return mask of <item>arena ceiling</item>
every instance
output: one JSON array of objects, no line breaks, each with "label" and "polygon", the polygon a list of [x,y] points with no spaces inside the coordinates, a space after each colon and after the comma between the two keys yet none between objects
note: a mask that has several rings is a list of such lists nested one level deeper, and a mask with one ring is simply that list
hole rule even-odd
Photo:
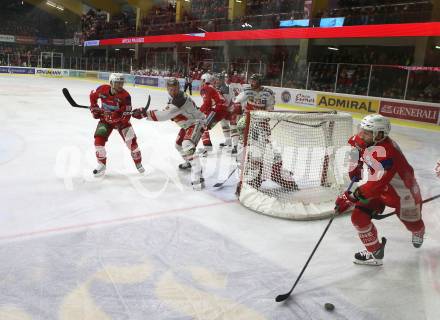
[{"label": "arena ceiling", "polygon": [[[119,12],[124,5],[129,5],[135,8],[148,9],[154,5],[166,1],[160,0],[80,0],[49,0],[54,3],[62,6],[66,9],[78,15],[82,15],[82,5],[83,3],[87,5],[96,9],[100,9],[108,12],[112,14]],[[49,12],[59,15],[62,11],[54,9],[46,4],[48,0],[24,0],[28,3],[38,7]],[[0,3],[4,3],[11,2],[10,0],[0,0]],[[21,3],[21,0],[15,0],[16,2]]]}]

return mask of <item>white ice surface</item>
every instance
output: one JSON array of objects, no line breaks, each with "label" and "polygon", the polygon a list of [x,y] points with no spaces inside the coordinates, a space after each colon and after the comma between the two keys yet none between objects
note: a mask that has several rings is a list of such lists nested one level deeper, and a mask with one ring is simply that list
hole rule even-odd
[{"label": "white ice surface", "polygon": [[[108,171],[103,179],[94,179],[90,174],[95,165],[93,139],[96,122],[88,111],[70,107],[61,94],[61,88],[67,87],[80,104],[88,104],[88,94],[98,83],[90,81],[2,76],[0,83],[0,319],[310,319],[440,319],[440,201],[425,204],[423,212],[427,231],[425,243],[419,251],[411,246],[409,233],[395,217],[376,222],[380,235],[388,238],[383,267],[374,268],[352,265],[352,254],[362,247],[348,216],[336,218],[289,301],[283,304],[274,302],[275,296],[288,291],[302,268],[328,221],[295,222],[268,217],[251,212],[236,202],[233,194],[236,175],[222,189],[193,192],[188,185],[188,178],[177,171],[181,159],[173,147],[178,128],[173,122],[155,123],[132,119],[148,174],[139,176],[120,137],[114,132],[107,143]],[[425,198],[440,194],[440,181],[433,173],[433,168],[440,155],[439,132],[393,126],[392,136],[400,145],[414,167]],[[203,162],[209,186],[226,177],[234,165],[223,151],[218,162],[213,155]],[[164,106],[167,98],[165,91],[128,87],[134,106],[143,106],[149,93],[152,97],[151,108]],[[323,310],[324,302],[332,302],[337,306],[333,314]],[[212,134],[215,146],[223,140],[219,128]]]}]

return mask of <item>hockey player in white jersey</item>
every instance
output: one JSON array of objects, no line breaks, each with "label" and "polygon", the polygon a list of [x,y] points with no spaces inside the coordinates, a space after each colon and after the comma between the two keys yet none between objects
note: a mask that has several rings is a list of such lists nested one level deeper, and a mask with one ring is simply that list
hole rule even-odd
[{"label": "hockey player in white jersey", "polygon": [[213,85],[226,101],[227,114],[226,118],[221,120],[221,124],[223,133],[225,138],[225,142],[220,143],[220,147],[232,147],[231,151],[232,155],[237,155],[237,147],[239,135],[238,136],[237,124],[238,118],[242,112],[242,107],[238,104],[233,104],[233,100],[235,96],[234,90],[225,82],[225,74],[217,74]]},{"label": "hockey player in white jersey", "polygon": [[202,176],[202,171],[200,161],[197,154],[195,153],[196,147],[201,137],[205,123],[205,116],[197,107],[194,101],[181,90],[177,78],[171,78],[167,80],[167,88],[170,98],[164,110],[146,110],[143,108],[133,110],[133,117],[138,119],[145,118],[151,121],[161,121],[172,120],[181,128],[178,134],[175,147],[178,150],[185,162],[179,165],[179,169],[183,170],[187,170],[191,169],[191,184],[195,190],[201,190],[204,186],[204,180]]},{"label": "hockey player in white jersey", "polygon": [[262,80],[262,76],[259,74],[253,74],[249,80],[249,84],[243,86],[243,90],[234,100],[234,104],[239,104],[243,107],[245,111],[259,110],[272,111],[274,110],[275,102],[275,94],[270,88],[266,88],[261,85]]},{"label": "hockey player in white jersey", "polygon": [[[249,177],[247,183],[258,190],[265,179],[263,176],[263,161],[265,154],[270,149],[273,154],[273,159],[270,176],[270,179],[284,188],[292,191],[298,189],[297,185],[293,179],[293,174],[282,169],[283,163],[281,154],[273,148],[270,135],[271,129],[268,121],[262,121],[258,124],[260,128],[259,134],[251,134],[245,147],[249,147],[247,154],[248,162],[253,164],[252,172],[248,172],[243,176]],[[234,105],[240,105],[246,113],[259,110],[266,111],[273,111],[275,104],[275,94],[270,88],[266,88],[261,85],[262,77],[260,74],[253,74],[249,80],[249,85],[245,85],[242,92],[234,99]],[[244,116],[239,121],[239,126],[245,128],[246,117]],[[241,181],[237,187],[237,194],[239,194],[241,189]]]}]

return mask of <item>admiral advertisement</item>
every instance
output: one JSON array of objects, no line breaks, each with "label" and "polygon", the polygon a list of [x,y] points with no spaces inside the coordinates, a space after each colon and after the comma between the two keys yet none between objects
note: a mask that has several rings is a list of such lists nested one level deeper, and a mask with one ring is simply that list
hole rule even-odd
[{"label": "admiral advertisement", "polygon": [[322,94],[317,94],[317,106],[323,108],[341,111],[349,112],[366,114],[373,113],[378,113],[380,105],[380,101],[366,98],[361,98],[350,96],[342,96]]},{"label": "admiral advertisement", "polygon": [[159,82],[158,78],[152,77],[140,76],[136,76],[135,79],[135,84],[142,85],[158,87]]},{"label": "admiral advertisement", "polygon": [[17,74],[35,74],[35,68],[31,68],[13,67],[0,67],[0,73]]},{"label": "admiral advertisement", "polygon": [[439,112],[440,108],[432,106],[414,104],[397,102],[393,101],[381,101],[380,106],[380,114],[389,117],[401,119],[417,121],[421,122],[437,124],[439,120]]},{"label": "admiral advertisement", "polygon": [[317,95],[315,92],[302,90],[271,87],[270,87],[274,92],[276,96],[276,102],[278,103],[296,106],[312,107],[316,107]]},{"label": "admiral advertisement", "polygon": [[66,77],[70,74],[69,73],[67,70],[57,69],[53,69],[37,68],[36,70],[35,68],[35,73],[37,76],[50,77],[56,77],[54,78],[62,77]]}]

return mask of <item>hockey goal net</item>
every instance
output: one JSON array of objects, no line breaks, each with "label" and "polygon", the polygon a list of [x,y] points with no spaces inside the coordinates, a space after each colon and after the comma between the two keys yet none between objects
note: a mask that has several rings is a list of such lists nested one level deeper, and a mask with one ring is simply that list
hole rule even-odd
[{"label": "hockey goal net", "polygon": [[243,205],[259,213],[290,219],[301,220],[307,220],[318,219],[330,216],[333,212],[335,198],[347,185],[348,179],[345,153],[348,139],[352,135],[353,123],[351,115],[347,113],[338,113],[334,111],[312,112],[278,112],[254,111],[246,115],[246,127],[243,140],[243,158],[240,183],[238,188],[239,200]]}]

